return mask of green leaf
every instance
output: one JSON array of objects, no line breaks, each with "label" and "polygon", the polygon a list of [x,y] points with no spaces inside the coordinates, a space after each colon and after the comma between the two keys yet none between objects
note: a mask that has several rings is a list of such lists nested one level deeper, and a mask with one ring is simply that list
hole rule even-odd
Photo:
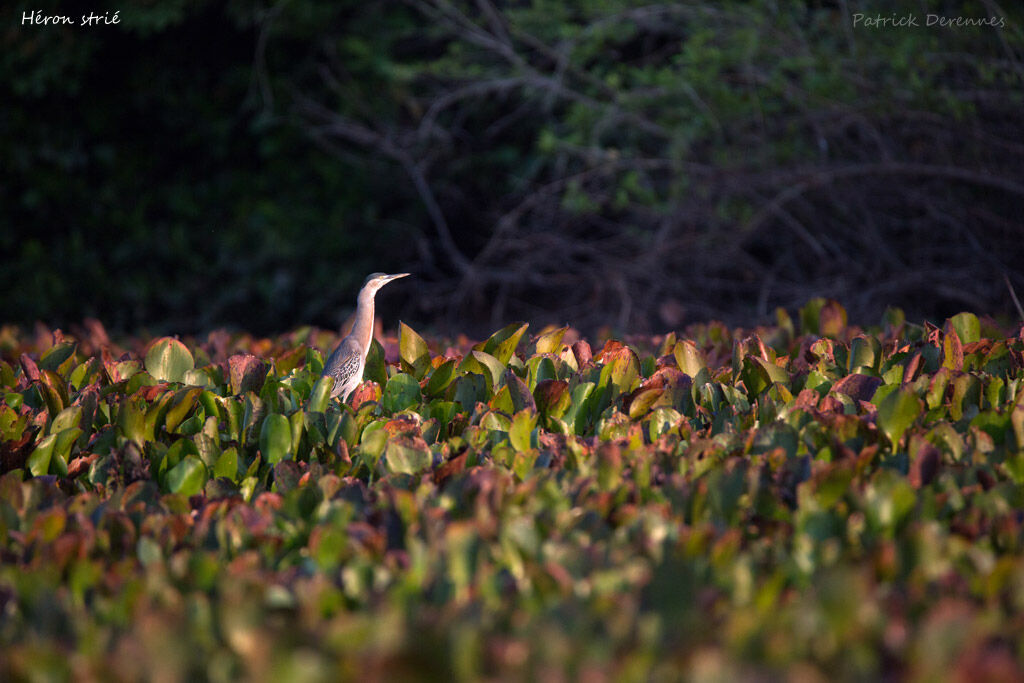
[{"label": "green leaf", "polygon": [[145,358],[145,367],[147,372],[158,380],[168,382],[183,382],[188,371],[194,369],[194,360],[192,355],[183,343],[170,337],[163,337],[152,344]]},{"label": "green leaf", "polygon": [[847,370],[850,375],[855,372],[860,368],[868,368],[872,370],[877,370],[879,361],[881,360],[881,344],[875,336],[868,337],[861,335],[852,339],[850,348],[849,363]]},{"label": "green leaf", "polygon": [[47,370],[40,370],[40,383],[38,386],[42,394],[44,400],[51,415],[58,415],[63,409],[71,404],[71,402],[66,382],[55,372]]},{"label": "green leaf", "polygon": [[164,418],[164,425],[167,432],[173,433],[184,420],[186,416],[193,410],[198,402],[199,395],[203,392],[201,388],[196,387],[180,391],[173,395],[173,405],[168,409]]},{"label": "green leaf", "polygon": [[576,435],[584,433],[592,418],[591,407],[596,384],[592,382],[584,382],[573,388],[571,401],[567,411],[563,414],[562,418],[573,430]]},{"label": "green leaf", "polygon": [[459,405],[454,402],[435,400],[430,403],[427,410],[429,417],[437,420],[443,428],[453,419],[459,411]]},{"label": "green leaf", "polygon": [[895,448],[904,433],[915,421],[921,413],[923,408],[921,400],[909,389],[902,388],[891,393],[882,400],[878,406],[877,424]]},{"label": "green leaf", "polygon": [[384,386],[388,379],[386,365],[385,353],[383,348],[379,342],[374,337],[371,342],[365,362],[364,369],[363,378],[375,382],[380,386]]},{"label": "green leaf", "polygon": [[486,379],[480,374],[471,373],[457,378],[454,384],[454,390],[451,397],[461,406],[461,410],[470,413],[478,402],[487,400],[487,388]]},{"label": "green leaf", "polygon": [[194,435],[192,440],[195,445],[201,459],[207,466],[211,467],[215,466],[221,455],[221,451],[217,437],[212,437],[204,431]]},{"label": "green leaf", "polygon": [[800,311],[801,329],[804,334],[814,334],[826,337],[835,337],[840,335],[847,323],[847,314],[844,308],[834,300],[818,297],[809,301]]},{"label": "green leaf", "polygon": [[426,342],[410,327],[403,322],[399,322],[400,331],[399,336],[400,354],[401,360],[406,362],[410,366],[415,365],[418,359],[425,355],[429,357],[429,351]]},{"label": "green leaf", "polygon": [[370,423],[363,430],[359,442],[359,452],[365,464],[372,470],[376,467],[377,462],[382,456],[389,441],[388,432],[384,427],[386,420],[379,420]]},{"label": "green leaf", "polygon": [[282,460],[289,454],[292,444],[292,435],[290,422],[284,415],[273,413],[266,416],[261,429],[259,440],[260,450],[265,460],[271,464],[275,464]]},{"label": "green leaf", "polygon": [[956,377],[953,381],[953,393],[950,404],[949,415],[954,420],[959,420],[967,414],[973,412],[971,408],[978,409],[981,397],[981,383],[977,377],[971,374],[963,374]]},{"label": "green leaf", "polygon": [[315,384],[310,394],[308,409],[311,412],[326,412],[327,408],[330,403],[331,394],[334,384],[334,378],[329,376],[321,376]]},{"label": "green leaf", "polygon": [[166,477],[167,488],[170,492],[188,496],[199,494],[207,482],[207,468],[198,457],[193,455],[187,455],[180,462],[167,472]]},{"label": "green leaf", "polygon": [[[571,400],[571,395],[568,390],[569,384],[566,380],[546,380],[537,384],[533,395],[535,407],[546,417],[560,418],[568,408]],[[519,409],[528,407],[520,404]]]},{"label": "green leaf", "polygon": [[511,417],[505,413],[494,410],[490,410],[480,418],[479,425],[482,429],[489,431],[506,432],[511,428]]},{"label": "green leaf", "polygon": [[140,447],[154,438],[152,432],[147,432],[146,420],[147,408],[146,402],[138,398],[126,398],[120,405],[117,418],[117,424],[124,436],[135,441]]},{"label": "green leaf", "polygon": [[606,360],[606,364],[601,373],[601,386],[608,386],[608,382],[616,387],[620,393],[630,392],[638,382],[640,375],[639,361],[634,351],[628,347],[623,347],[614,353],[612,357]]},{"label": "green leaf", "polygon": [[386,412],[393,413],[412,408],[418,406],[421,400],[420,386],[416,379],[406,373],[399,373],[389,379],[385,385],[381,401],[382,406]]},{"label": "green leaf", "polygon": [[304,413],[300,410],[291,415],[289,419],[292,435],[291,452],[298,457],[299,449],[305,430],[305,426]]},{"label": "green leaf", "polygon": [[664,388],[652,388],[641,391],[633,397],[629,407],[629,418],[632,420],[638,420],[647,414],[647,413],[656,400],[661,397],[664,392]]},{"label": "green leaf", "polygon": [[738,379],[743,382],[749,396],[752,400],[758,396],[772,384],[772,380],[764,364],[761,359],[753,356],[748,355],[743,358],[741,370],[739,374]]},{"label": "green leaf", "polygon": [[700,370],[707,367],[706,362],[703,355],[692,341],[683,339],[679,341],[675,346],[673,353],[680,370],[692,378],[696,376]]},{"label": "green leaf", "polygon": [[523,323],[513,323],[495,333],[484,343],[482,351],[496,358],[503,367],[507,365],[521,338],[530,325]]},{"label": "green leaf", "polygon": [[159,543],[154,539],[148,536],[142,536],[139,539],[136,549],[136,555],[143,567],[148,567],[163,561],[163,554]]},{"label": "green leaf", "polygon": [[388,440],[385,452],[385,462],[388,472],[414,474],[429,468],[432,463],[432,453],[423,440],[419,438],[401,437],[394,437]]},{"label": "green leaf", "polygon": [[61,468],[66,472],[66,465],[70,455],[73,446],[84,431],[78,427],[70,427],[59,432],[53,450],[54,459],[53,463],[56,464],[56,460],[61,460],[57,466]]},{"label": "green leaf", "polygon": [[537,338],[535,347],[537,354],[552,353],[557,353],[561,350],[561,345],[564,335],[568,329],[567,326],[553,330],[541,335]]},{"label": "green leaf", "polygon": [[527,389],[531,391],[535,390],[538,384],[544,381],[558,379],[556,370],[553,359],[548,356],[535,356],[530,358],[527,364],[528,372],[528,380]]},{"label": "green leaf", "polygon": [[512,406],[510,413],[517,412],[525,408],[536,408],[536,402],[534,397],[531,393],[528,385],[517,375],[510,369],[505,371],[503,378],[506,385],[502,388],[507,390]]},{"label": "green leaf", "polygon": [[448,359],[432,371],[426,385],[425,390],[426,395],[433,397],[437,396],[447,388],[456,376],[456,368],[457,364],[454,359]]},{"label": "green leaf", "polygon": [[488,402],[488,404],[492,410],[499,410],[508,414],[513,414],[516,410],[511,397],[509,386],[505,385],[495,392]]},{"label": "green leaf", "polygon": [[53,454],[54,447],[56,443],[57,435],[51,434],[38,442],[35,448],[28,458],[26,466],[30,473],[35,476],[41,476],[49,473],[51,459]]},{"label": "green leaf", "polygon": [[79,425],[82,415],[82,406],[71,406],[61,411],[53,420],[48,428],[48,432],[52,434],[58,433],[65,429]]},{"label": "green leaf", "polygon": [[759,357],[754,357],[755,361],[762,366],[766,373],[772,383],[776,383],[788,385],[790,378],[788,372],[783,368],[774,363]]},{"label": "green leaf", "polygon": [[500,359],[485,352],[474,350],[471,353],[473,358],[481,364],[489,373],[491,381],[490,386],[493,387],[498,385],[504,372],[507,361],[503,362]]},{"label": "green leaf", "polygon": [[975,314],[968,312],[962,312],[948,319],[955,330],[960,340],[964,344],[968,344],[976,342],[980,340],[980,322]]},{"label": "green leaf", "polygon": [[197,387],[209,387],[212,383],[208,375],[202,369],[193,369],[186,372],[185,373],[182,380],[184,384]]},{"label": "green leaf", "polygon": [[531,436],[536,425],[538,417],[537,413],[529,410],[523,410],[513,415],[512,424],[509,430],[509,438],[512,445],[517,451],[522,452],[532,449]]},{"label": "green leaf", "polygon": [[75,343],[65,341],[54,345],[41,355],[38,365],[40,370],[48,370],[62,375],[61,366],[66,364],[74,355],[77,347]]}]

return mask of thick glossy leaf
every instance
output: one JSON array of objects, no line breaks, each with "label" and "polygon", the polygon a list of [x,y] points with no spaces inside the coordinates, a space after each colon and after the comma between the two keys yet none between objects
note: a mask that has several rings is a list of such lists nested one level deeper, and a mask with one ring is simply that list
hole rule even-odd
[{"label": "thick glossy leaf", "polygon": [[118,408],[117,423],[125,437],[133,440],[141,447],[156,436],[147,427],[146,419],[147,405],[144,400],[137,399],[125,399]]},{"label": "thick glossy leaf", "polygon": [[922,402],[914,393],[906,389],[899,389],[886,396],[878,406],[877,425],[895,447],[904,433],[916,420],[922,411]]},{"label": "thick glossy leaf", "polygon": [[292,435],[290,422],[284,415],[273,413],[266,416],[262,425],[259,438],[260,451],[267,462],[274,464],[289,456],[292,446]]},{"label": "thick glossy leaf", "polygon": [[456,372],[457,362],[453,359],[448,359],[432,371],[427,381],[425,389],[425,393],[431,397],[440,395],[450,384],[456,376]]},{"label": "thick glossy leaf", "polygon": [[476,403],[487,400],[487,387],[486,380],[481,374],[469,374],[458,378],[453,384],[451,392],[452,399],[460,405],[462,410],[466,412],[472,411]]},{"label": "thick glossy leaf", "polygon": [[421,393],[419,383],[410,375],[403,373],[399,373],[389,379],[384,389],[381,401],[382,406],[387,413],[393,413],[417,407],[421,400]]},{"label": "thick glossy leaf", "polygon": [[35,476],[46,475],[49,471],[54,448],[57,438],[56,433],[41,439],[28,458],[26,466],[30,473]]},{"label": "thick glossy leaf", "polygon": [[509,429],[509,438],[513,446],[516,450],[521,452],[530,450],[532,446],[531,438],[538,419],[537,413],[529,410],[522,410],[513,416],[511,427]]},{"label": "thick glossy leaf", "polygon": [[39,389],[43,392],[43,397],[48,409],[52,415],[56,415],[71,403],[67,383],[58,375],[55,372],[43,369],[39,371],[40,379]]},{"label": "thick glossy leaf", "polygon": [[521,338],[530,325],[524,323],[513,323],[493,334],[484,344],[481,350],[497,359],[498,363],[502,366],[507,365]]},{"label": "thick glossy leaf", "polygon": [[201,493],[207,481],[207,468],[197,456],[188,455],[166,473],[166,481],[168,490],[173,493],[189,496]]},{"label": "thick glossy leaf", "polygon": [[308,411],[324,413],[329,405],[334,384],[334,378],[329,376],[321,376],[315,383],[311,392],[308,407]]},{"label": "thick glossy leaf", "polygon": [[512,406],[511,412],[517,412],[524,409],[537,409],[537,404],[533,395],[530,391],[528,385],[511,370],[506,370],[504,374],[505,387],[502,389],[507,389]]},{"label": "thick glossy leaf", "polygon": [[707,365],[703,355],[692,341],[684,339],[679,341],[675,346],[673,353],[677,363],[678,368],[692,378],[698,374],[701,369],[705,369]]},{"label": "thick glossy leaf", "polygon": [[230,386],[233,394],[244,394],[250,392],[258,392],[262,387],[267,375],[267,366],[253,354],[237,354],[229,357]]},{"label": "thick glossy leaf", "polygon": [[642,389],[634,396],[629,405],[629,416],[631,420],[639,420],[648,412],[653,404],[661,397],[664,392],[664,388],[658,387],[659,388]]},{"label": "thick glossy leaf", "polygon": [[[536,408],[546,417],[560,418],[568,408],[572,395],[568,392],[569,384],[566,380],[546,380],[539,383],[533,394],[535,401]],[[528,408],[528,405],[521,405],[518,409]]]},{"label": "thick glossy leaf", "polygon": [[429,356],[428,346],[421,336],[410,327],[401,321],[399,324],[399,338],[400,356],[401,360],[411,366],[416,364],[418,360],[425,356]]},{"label": "thick glossy leaf", "polygon": [[516,412],[510,392],[509,387],[505,385],[495,392],[487,404],[492,410],[498,410],[508,414]]},{"label": "thick glossy leaf", "polygon": [[384,347],[373,337],[365,361],[363,377],[376,383],[380,386],[384,386],[388,379]]},{"label": "thick glossy leaf", "polygon": [[62,473],[66,473],[66,465],[71,454],[72,449],[76,442],[82,434],[83,430],[77,427],[70,427],[59,432],[53,448],[53,458],[54,462],[59,460],[58,466],[62,471]]},{"label": "thick glossy leaf", "polygon": [[537,339],[535,345],[536,354],[557,353],[561,350],[562,340],[569,327],[565,327],[557,328],[540,335]]},{"label": "thick glossy leaf", "polygon": [[860,374],[851,374],[837,382],[833,385],[832,390],[839,393],[845,394],[855,401],[870,401],[879,387],[883,383],[881,379],[876,377]]},{"label": "thick glossy leaf", "polygon": [[639,381],[640,373],[639,361],[634,351],[628,347],[624,347],[603,356],[605,367],[601,373],[602,385],[609,381],[620,393],[631,391]]},{"label": "thick glossy leaf", "polygon": [[971,344],[979,341],[980,337],[980,322],[975,314],[968,312],[962,312],[950,318],[949,321],[951,325],[956,332],[962,344]]},{"label": "thick glossy leaf", "polygon": [[479,363],[479,365],[487,371],[490,382],[490,386],[498,386],[505,369],[504,363],[496,357],[492,356],[485,352],[474,350],[471,353],[471,357]]},{"label": "thick glossy leaf", "polygon": [[186,373],[194,368],[194,360],[192,354],[184,344],[176,339],[168,337],[164,337],[155,341],[150,347],[145,358],[145,368],[148,373],[158,380],[168,382],[184,382]]},{"label": "thick glossy leaf", "polygon": [[785,384],[790,380],[785,370],[770,362],[759,357],[748,355],[743,360],[739,379],[743,381],[752,400],[776,382]]},{"label": "thick glossy leaf", "polygon": [[417,437],[397,436],[388,440],[385,452],[385,464],[389,472],[413,474],[429,468],[432,463],[432,454],[426,443],[421,439]]},{"label": "thick glossy leaf", "polygon": [[168,409],[164,418],[164,423],[165,429],[169,432],[174,432],[184,420],[195,408],[198,403],[198,398],[202,391],[200,388],[193,388],[180,391],[173,395],[172,399],[169,403]]},{"label": "thick glossy leaf", "polygon": [[38,365],[40,370],[46,370],[57,373],[65,377],[74,357],[77,347],[76,343],[64,341],[54,345],[41,355]]},{"label": "thick glossy leaf", "polygon": [[848,365],[848,372],[853,373],[859,369],[863,369],[877,371],[881,357],[881,346],[877,338],[861,335],[854,338],[851,342]]},{"label": "thick glossy leaf", "polygon": [[964,357],[962,343],[956,331],[952,327],[948,327],[946,333],[943,338],[943,344],[942,367],[958,372],[963,370]]}]

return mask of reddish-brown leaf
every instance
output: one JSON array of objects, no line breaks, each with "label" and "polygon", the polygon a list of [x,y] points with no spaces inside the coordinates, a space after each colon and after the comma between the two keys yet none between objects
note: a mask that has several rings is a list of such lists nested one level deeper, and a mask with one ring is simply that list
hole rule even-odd
[{"label": "reddish-brown leaf", "polygon": [[568,389],[568,382],[564,380],[548,379],[538,383],[534,393],[537,406],[540,410],[545,411],[556,405]]},{"label": "reddish-brown leaf", "polygon": [[23,353],[20,357],[20,363],[24,373],[31,381],[38,381],[40,378],[39,370],[37,365],[27,354]]},{"label": "reddish-brown leaf", "polygon": [[379,401],[382,395],[379,385],[371,380],[366,380],[359,385],[352,394],[351,402],[354,409],[358,409],[361,404],[368,401]]},{"label": "reddish-brown leaf", "polygon": [[941,454],[937,447],[929,442],[921,440],[916,456],[910,464],[908,475],[908,481],[915,488],[920,488],[929,484],[933,481],[939,470],[941,463]]},{"label": "reddish-brown leaf", "polygon": [[943,366],[957,371],[962,371],[964,359],[964,352],[961,340],[951,324],[947,323],[942,346],[943,352]]},{"label": "reddish-brown leaf", "polygon": [[872,397],[877,389],[883,383],[880,378],[855,373],[847,376],[840,380],[833,386],[832,390],[839,393],[845,394],[855,401],[869,401]]},{"label": "reddish-brown leaf", "polygon": [[913,381],[921,369],[923,361],[923,357],[920,351],[918,351],[911,356],[906,362],[904,367],[903,384],[906,384]]},{"label": "reddish-brown leaf", "polygon": [[816,408],[818,403],[819,397],[818,393],[813,389],[803,389],[798,395],[795,400],[795,405],[802,409],[807,410]]},{"label": "reddish-brown leaf", "polygon": [[465,452],[452,458],[433,471],[433,480],[436,485],[442,484],[450,478],[462,472],[466,469],[466,463],[468,452]]},{"label": "reddish-brown leaf", "polygon": [[250,391],[259,392],[263,385],[267,371],[266,365],[258,358],[251,354],[238,354],[228,358],[231,388],[234,394],[243,394]]}]

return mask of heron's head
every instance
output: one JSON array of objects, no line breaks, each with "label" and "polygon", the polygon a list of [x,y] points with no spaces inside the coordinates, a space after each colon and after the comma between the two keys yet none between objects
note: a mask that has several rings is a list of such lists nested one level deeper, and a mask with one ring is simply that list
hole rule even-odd
[{"label": "heron's head", "polygon": [[369,275],[364,283],[363,289],[375,292],[389,282],[393,280],[407,276],[410,273],[388,274],[378,272]]}]

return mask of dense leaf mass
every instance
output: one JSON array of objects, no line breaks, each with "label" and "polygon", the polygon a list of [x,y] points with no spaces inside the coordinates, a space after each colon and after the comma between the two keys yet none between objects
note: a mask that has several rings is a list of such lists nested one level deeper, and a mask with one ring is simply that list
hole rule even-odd
[{"label": "dense leaf mass", "polygon": [[307,328],[273,340],[216,332],[204,340],[132,340],[121,349],[93,322],[76,338],[40,329],[34,336],[9,327],[0,331],[0,677],[76,679],[340,679],[751,680],[934,680],[965,676],[1018,681],[1024,673],[1024,338],[964,312],[939,326],[908,324],[896,310],[875,330],[851,327],[838,303],[816,299],[792,319],[780,309],[776,326],[738,331],[714,322],[663,336],[610,341],[593,348],[571,328],[549,328],[532,337],[513,323],[484,341],[425,339],[406,326],[371,351],[364,382],[346,405],[330,399],[331,379],[319,376],[335,335]]}]

